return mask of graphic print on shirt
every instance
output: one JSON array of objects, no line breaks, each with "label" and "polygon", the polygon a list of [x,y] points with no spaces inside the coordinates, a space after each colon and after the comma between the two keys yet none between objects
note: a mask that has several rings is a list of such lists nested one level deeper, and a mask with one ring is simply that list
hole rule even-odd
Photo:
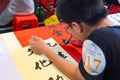
[{"label": "graphic print on shirt", "polygon": [[86,40],[85,42],[84,40],[83,47],[82,56],[84,68],[87,73],[91,75],[98,75],[103,72],[106,65],[106,62],[105,57],[103,52],[98,45],[94,43],[94,42],[90,40]]}]

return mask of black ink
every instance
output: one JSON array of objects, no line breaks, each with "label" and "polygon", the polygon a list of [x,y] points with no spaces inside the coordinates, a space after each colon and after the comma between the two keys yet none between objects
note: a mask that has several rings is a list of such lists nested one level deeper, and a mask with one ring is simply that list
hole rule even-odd
[{"label": "black ink", "polygon": [[38,62],[35,62],[35,69],[41,69],[39,70],[43,69],[40,67]]},{"label": "black ink", "polygon": [[62,36],[62,31],[60,30],[53,30],[53,34],[59,36],[57,37]]},{"label": "black ink", "polygon": [[72,39],[72,35],[68,38],[70,39],[62,39],[62,43],[66,46],[70,41]]},{"label": "black ink", "polygon": [[[39,62],[35,62],[35,68],[37,71],[38,69],[42,70],[42,68],[40,67],[40,64],[44,67],[46,67],[52,64],[52,62],[50,60],[48,61],[47,60],[39,60]],[[49,62],[47,63],[47,62]],[[39,64],[39,63],[41,63]]]},{"label": "black ink", "polygon": [[63,54],[61,53],[63,52],[58,52],[58,55],[65,59],[66,58],[68,57],[66,56]]},{"label": "black ink", "polygon": [[52,45],[49,43],[46,44],[50,47],[53,47],[57,45],[57,43],[54,43],[54,45]]},{"label": "black ink", "polygon": [[39,60],[39,61],[43,67],[46,67],[52,64],[52,63],[49,59],[49,63],[48,64],[44,64],[48,61],[44,60]]},{"label": "black ink", "polygon": [[53,77],[51,77],[47,80],[53,80]]},{"label": "black ink", "polygon": [[31,53],[27,56],[29,56],[33,54],[33,52],[31,48],[28,48],[28,52],[29,52]]},{"label": "black ink", "polygon": [[69,39],[62,39],[62,43],[65,45],[69,43],[68,40]]},{"label": "black ink", "polygon": [[[57,79],[55,80],[64,80],[62,76],[57,75]],[[51,77],[47,80],[54,80],[53,77]]]},{"label": "black ink", "polygon": [[55,80],[64,80],[62,76],[57,75],[57,79]]}]

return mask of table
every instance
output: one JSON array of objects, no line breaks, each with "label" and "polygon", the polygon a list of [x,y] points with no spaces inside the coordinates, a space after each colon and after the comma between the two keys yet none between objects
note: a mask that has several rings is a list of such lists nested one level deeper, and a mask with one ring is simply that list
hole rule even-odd
[{"label": "table", "polygon": [[[38,36],[43,38],[44,40],[52,37],[56,41],[72,56],[77,62],[79,62],[81,57],[81,49],[82,51],[81,47],[77,47],[71,44],[69,44],[66,46],[64,46],[63,42],[62,44],[62,39],[67,39],[71,36],[65,32],[64,29],[66,25],[64,24],[60,24],[58,25],[46,26],[35,28],[23,30],[14,32],[7,33],[1,34],[1,35],[7,46],[9,51],[12,53],[12,51],[15,51],[13,50],[18,48],[27,46],[28,44],[29,39],[31,39],[32,35]],[[14,46],[13,44],[14,42]],[[12,37],[13,36],[15,37]]]},{"label": "table", "polygon": [[[74,46],[73,44],[69,44],[66,46],[63,45],[62,41],[63,39],[67,39],[71,36],[65,32],[64,29],[66,25],[64,24],[61,24],[57,25],[46,26],[35,28],[23,30],[19,31],[13,32],[2,34],[1,35],[3,39],[6,44],[9,51],[9,52],[13,53],[11,52],[18,48],[27,46],[28,44],[29,38],[30,40],[32,35],[38,36],[43,38],[44,40],[52,37],[56,41],[72,56],[77,62],[79,62],[81,58],[81,54],[82,48],[80,47]],[[120,13],[116,14],[110,15],[109,14],[108,19],[113,22],[114,25],[120,25],[120,21],[119,16],[120,18]],[[13,45],[12,47],[10,46]],[[14,46],[13,44],[14,42]]]},{"label": "table", "polygon": [[[14,55],[16,50],[17,50],[24,47],[28,46],[29,42],[28,44],[29,39],[31,39],[31,36],[34,35],[41,37],[45,40],[45,39],[52,38],[60,44],[60,46],[61,46],[78,62],[79,62],[81,58],[81,47],[78,47],[71,44],[66,45],[66,46],[62,43],[62,39],[67,39],[71,36],[65,32],[64,29],[66,25],[64,24],[60,24],[58,25],[46,26],[34,28],[24,30],[13,32],[6,33],[2,34],[0,34],[0,41],[4,41],[0,43],[4,43],[0,48],[3,46],[7,47],[3,49],[2,48],[3,52],[8,56],[3,55],[6,57],[3,59],[1,59],[1,53],[0,56],[0,65],[2,66],[0,70],[1,74],[2,73],[4,74],[0,75],[1,79],[6,80],[10,79],[10,80],[21,80],[21,77],[15,66],[16,66],[13,62],[10,56],[10,55]],[[5,64],[3,63],[2,62],[2,61],[6,62]],[[9,65],[9,69],[7,66],[5,65]],[[5,50],[8,52],[4,52]],[[12,73],[12,74],[9,73],[13,72]],[[14,76],[14,75],[16,76],[15,78]],[[14,78],[14,79],[12,78],[14,77]],[[6,76],[8,77],[5,77]]]}]

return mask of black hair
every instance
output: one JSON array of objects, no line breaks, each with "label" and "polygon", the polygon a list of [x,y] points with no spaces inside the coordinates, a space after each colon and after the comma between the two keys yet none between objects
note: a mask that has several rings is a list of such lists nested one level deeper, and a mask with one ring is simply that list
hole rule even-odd
[{"label": "black hair", "polygon": [[82,22],[86,23],[88,25],[93,25],[97,24],[100,20],[106,17],[108,12],[107,11],[107,10],[104,6],[103,0],[60,0],[58,5],[57,6],[56,13],[59,17],[61,19],[65,22],[68,23],[70,23],[74,21],[79,23]]}]

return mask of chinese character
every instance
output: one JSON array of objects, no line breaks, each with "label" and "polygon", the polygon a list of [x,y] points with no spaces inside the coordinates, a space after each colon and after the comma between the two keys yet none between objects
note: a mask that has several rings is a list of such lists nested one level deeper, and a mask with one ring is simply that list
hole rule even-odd
[{"label": "chinese character", "polygon": [[53,34],[58,36],[62,36],[62,31],[58,30],[54,30],[53,33]]},{"label": "chinese character", "polygon": [[33,54],[33,52],[31,48],[28,48],[28,52],[29,52],[31,53],[27,56],[29,56]]},{"label": "chinese character", "polygon": [[54,43],[54,45],[52,45],[49,43],[46,44],[50,47],[53,47],[57,45],[57,43]]},{"label": "chinese character", "polygon": [[52,63],[49,59],[49,63],[48,64],[44,64],[48,61],[44,60],[39,60],[42,66],[45,67],[46,67],[52,64]]},{"label": "chinese character", "polygon": [[35,62],[35,69],[41,69],[39,70],[43,69],[39,66],[39,62]]},{"label": "chinese character", "polygon": [[[49,60],[50,61],[44,60],[39,60],[39,62],[35,62],[35,68],[36,70],[39,69],[41,70],[42,68],[40,66],[41,63],[41,66],[46,67],[52,64],[53,63]],[[48,62],[48,63],[47,64],[47,62]],[[39,65],[39,63],[40,63],[40,64]]]},{"label": "chinese character", "polygon": [[[62,76],[57,75],[57,79],[55,80],[64,80]],[[47,80],[54,80],[53,77],[51,77]]]},{"label": "chinese character", "polygon": [[58,55],[65,59],[66,58],[68,57],[66,56],[63,54],[61,53],[63,52],[58,52]]}]

